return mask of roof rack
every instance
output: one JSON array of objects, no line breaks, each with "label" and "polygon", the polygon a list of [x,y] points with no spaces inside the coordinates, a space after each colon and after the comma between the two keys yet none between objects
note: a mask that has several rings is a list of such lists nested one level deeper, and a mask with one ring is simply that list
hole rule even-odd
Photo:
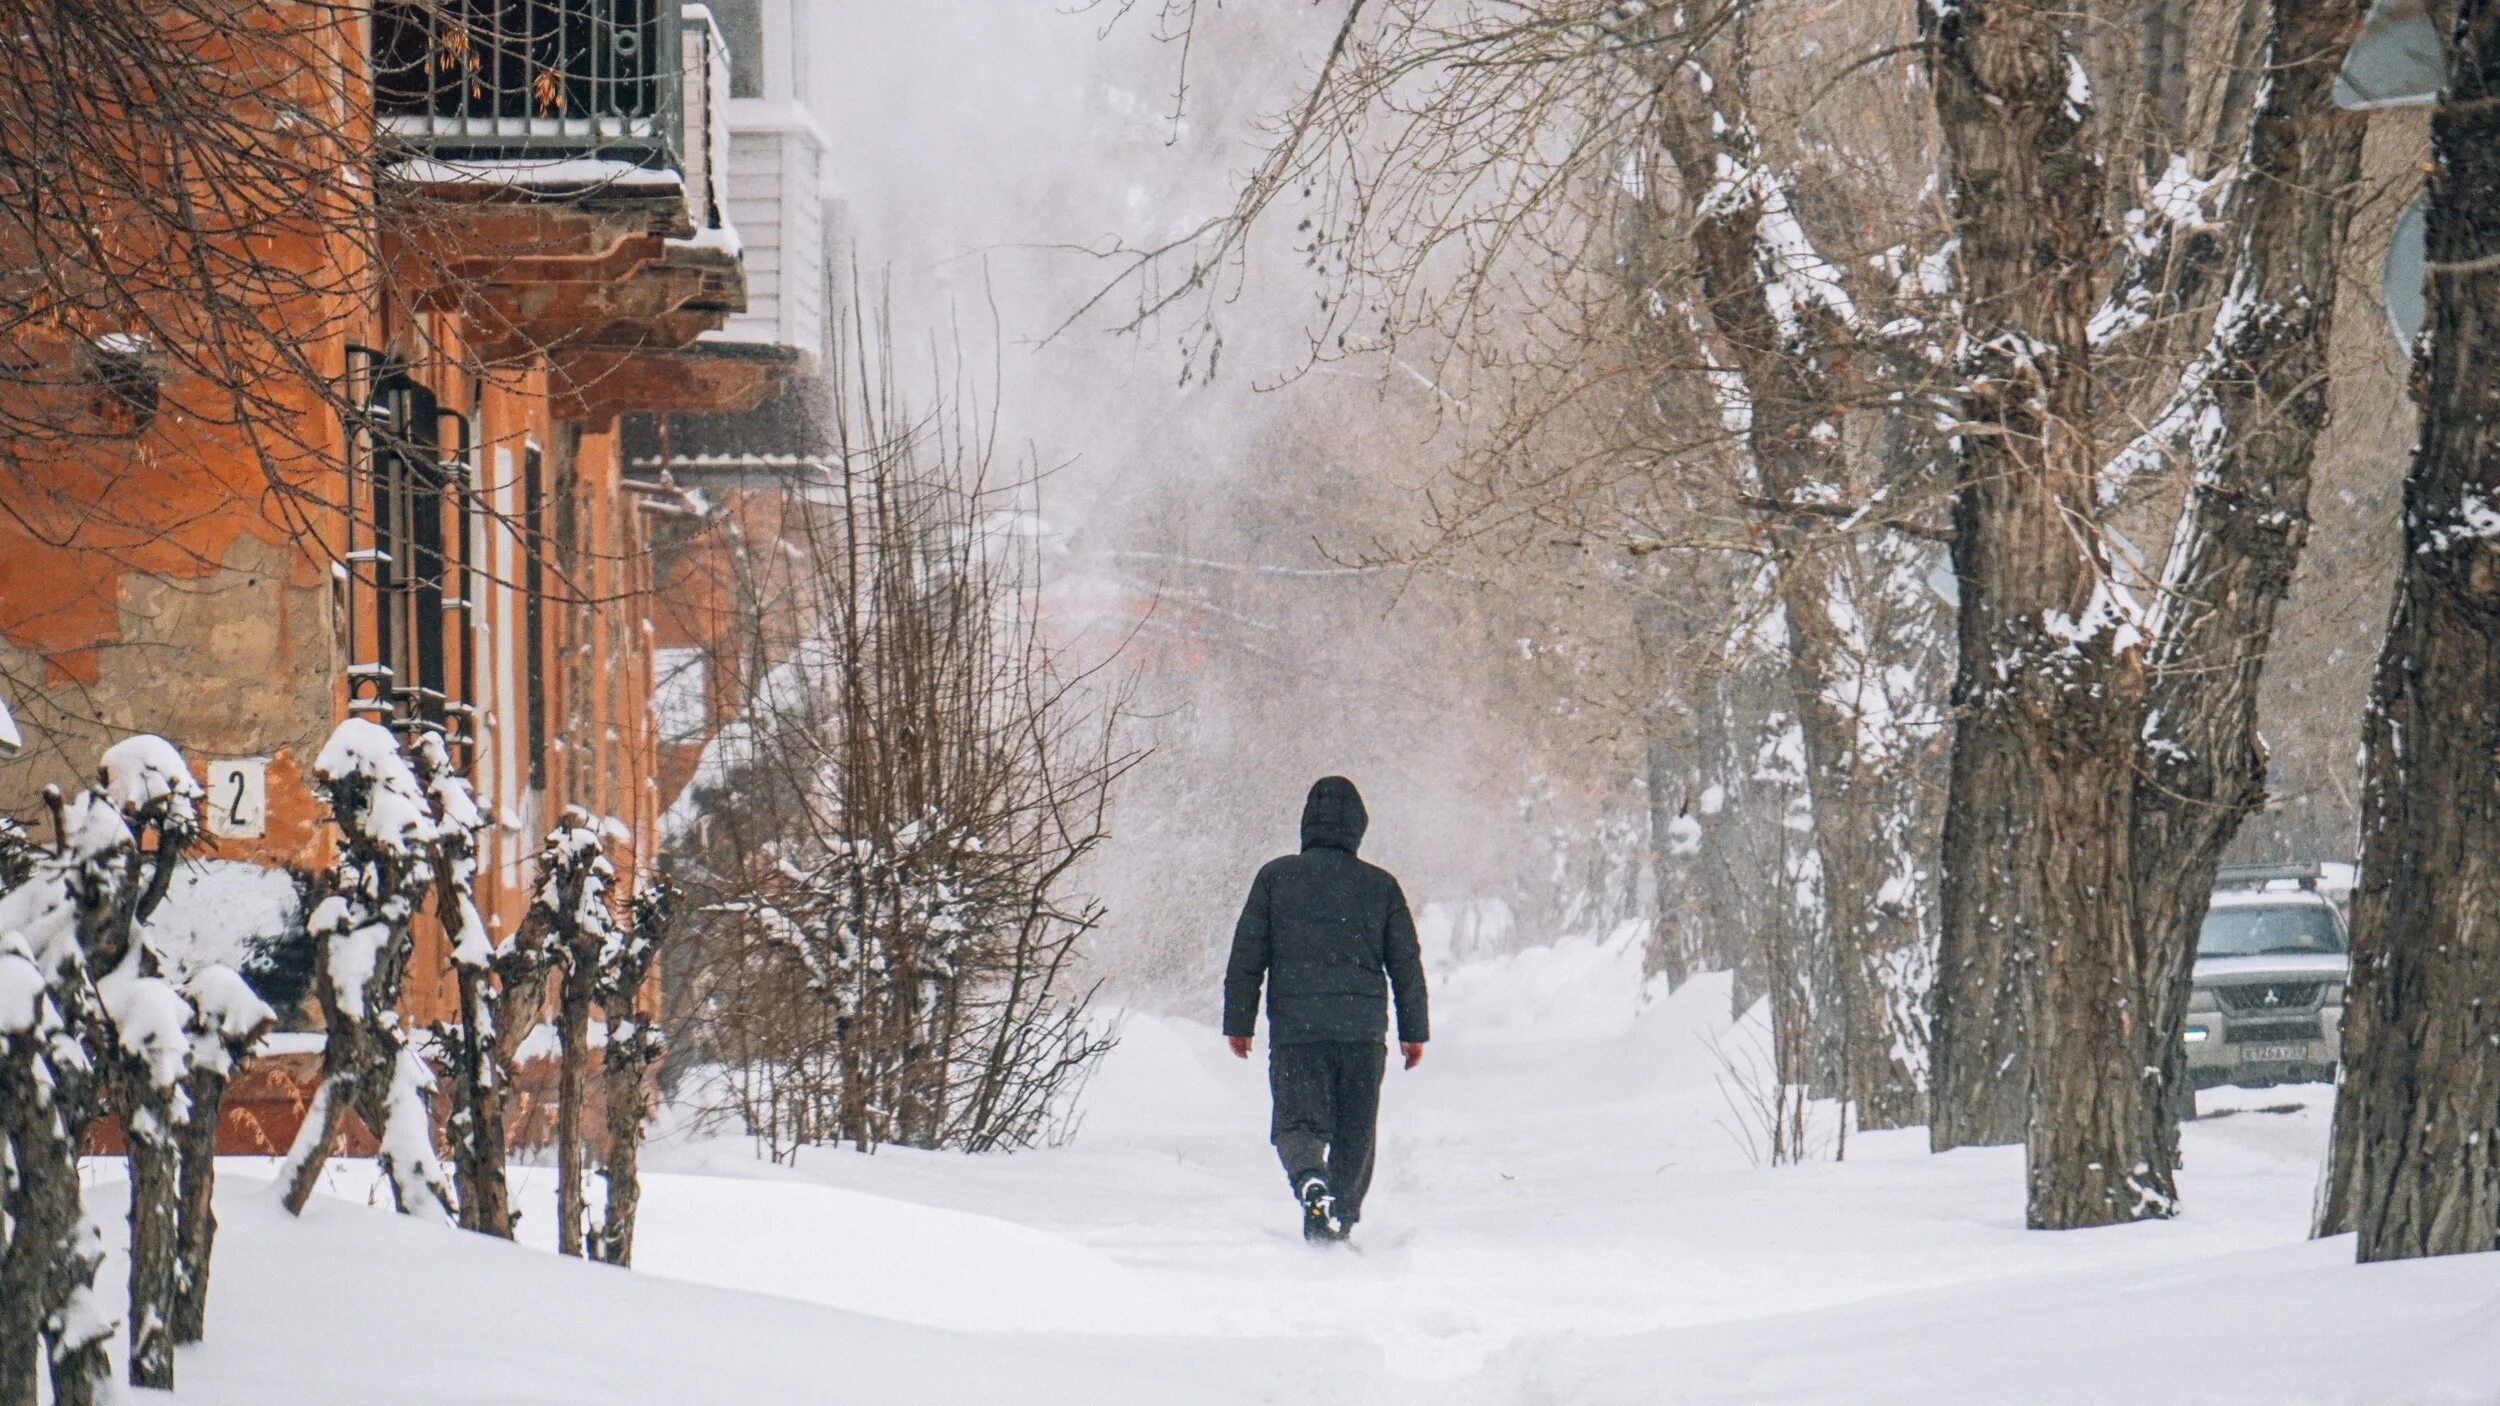
[{"label": "roof rack", "polygon": [[2293,864],[2226,864],[2219,867],[2215,882],[2216,888],[2238,888],[2261,889],[2275,882],[2289,881],[2304,889],[2318,889],[2322,874],[2322,866],[2316,862]]}]

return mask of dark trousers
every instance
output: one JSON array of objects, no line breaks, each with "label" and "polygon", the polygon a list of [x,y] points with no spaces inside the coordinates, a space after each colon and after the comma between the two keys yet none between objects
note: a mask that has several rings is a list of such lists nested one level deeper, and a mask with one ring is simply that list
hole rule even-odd
[{"label": "dark trousers", "polygon": [[1346,1224],[1357,1220],[1371,1178],[1380,1087],[1385,1067],[1386,1046],[1375,1041],[1277,1044],[1271,1047],[1270,1076],[1273,1105],[1271,1138],[1290,1181],[1296,1188],[1310,1175],[1324,1175],[1334,1198],[1336,1216]]}]

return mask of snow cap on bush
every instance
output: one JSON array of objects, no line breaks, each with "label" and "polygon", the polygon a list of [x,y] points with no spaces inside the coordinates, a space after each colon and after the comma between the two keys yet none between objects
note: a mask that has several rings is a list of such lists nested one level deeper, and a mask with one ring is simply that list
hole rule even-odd
[{"label": "snow cap on bush", "polygon": [[177,749],[160,736],[139,733],[114,744],[102,756],[101,775],[107,798],[127,816],[169,798],[196,802],[204,793]]},{"label": "snow cap on bush", "polygon": [[[350,718],[337,726],[315,761],[314,774],[335,793],[346,792],[347,805],[357,813],[336,815],[337,822],[371,843],[391,853],[405,853],[435,838],[436,830],[427,798],[390,731],[367,720]],[[361,796],[351,783],[363,781]]]},{"label": "snow cap on bush", "polygon": [[231,1074],[228,1048],[257,1040],[259,1033],[276,1024],[278,1015],[238,973],[222,963],[211,963],[190,974],[182,988],[199,1015],[192,1057],[198,1064]]},{"label": "snow cap on bush", "polygon": [[24,1035],[37,1027],[47,995],[44,973],[35,962],[24,941],[14,933],[0,934],[0,1036]]}]

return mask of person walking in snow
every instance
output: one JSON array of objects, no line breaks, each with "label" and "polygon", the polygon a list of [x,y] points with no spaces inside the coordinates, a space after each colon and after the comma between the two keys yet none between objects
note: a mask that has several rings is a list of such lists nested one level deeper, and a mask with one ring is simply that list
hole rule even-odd
[{"label": "person walking in snow", "polygon": [[1301,852],[1269,861],[1257,874],[1237,924],[1225,979],[1223,1032],[1234,1055],[1249,1058],[1263,983],[1267,994],[1273,1111],[1270,1135],[1302,1213],[1306,1240],[1342,1240],[1356,1222],[1372,1175],[1378,1099],[1386,1058],[1387,1008],[1394,1000],[1397,1038],[1405,1069],[1416,1068],[1429,1035],[1427,995],[1418,939],[1404,894],[1392,874],[1355,857],[1369,820],[1358,790],[1344,777],[1328,776],[1311,786],[1301,817]]}]

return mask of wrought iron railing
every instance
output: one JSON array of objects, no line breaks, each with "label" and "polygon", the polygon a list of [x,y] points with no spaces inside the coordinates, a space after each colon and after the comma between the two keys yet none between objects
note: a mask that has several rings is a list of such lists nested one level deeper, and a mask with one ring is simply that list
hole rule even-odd
[{"label": "wrought iron railing", "polygon": [[432,392],[388,359],[359,347],[350,360],[364,398],[363,411],[350,419],[347,532],[342,564],[348,712],[405,732],[432,731],[445,734],[456,762],[465,770],[473,759],[476,728],[476,606],[481,582],[473,435],[468,417],[440,404]]},{"label": "wrought iron railing", "polygon": [[684,152],[684,84],[679,0],[377,0],[372,17],[375,105],[386,131],[410,148],[437,159],[463,161],[594,157],[661,169],[681,169]]}]

